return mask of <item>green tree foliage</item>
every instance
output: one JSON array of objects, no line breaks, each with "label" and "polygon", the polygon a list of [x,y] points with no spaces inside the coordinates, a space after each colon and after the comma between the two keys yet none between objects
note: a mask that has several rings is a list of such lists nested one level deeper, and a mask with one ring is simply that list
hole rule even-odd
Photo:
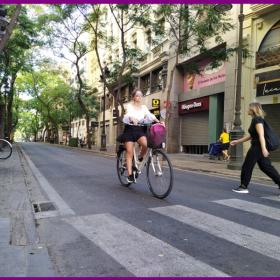
[{"label": "green tree foliage", "polygon": [[[19,71],[27,69],[26,67],[30,49],[41,44],[38,38],[39,32],[41,28],[36,19],[31,17],[28,13],[27,7],[23,6],[17,20],[17,24],[14,28],[11,36],[7,42],[5,48],[0,54],[0,103],[4,104],[5,112],[5,117],[6,123],[4,124],[6,133],[6,136],[10,137],[15,127],[14,118],[13,114],[15,109],[14,102],[16,93],[15,90],[15,83]],[[5,7],[8,11],[8,14],[12,15],[16,7],[15,5],[5,5]]]},{"label": "green tree foliage", "polygon": [[48,132],[49,141],[58,142],[58,129],[64,126],[70,127],[72,119],[80,115],[79,107],[75,101],[75,94],[68,84],[66,83],[61,69],[52,68],[50,64],[41,65],[40,69],[24,73],[18,77],[17,84],[17,92],[27,94],[33,99],[25,102],[25,108],[36,113],[37,117],[39,116],[41,122]]},{"label": "green tree foliage", "polygon": [[[137,46],[133,46],[126,40],[126,36],[131,29],[138,28],[148,28],[151,23],[150,19],[151,9],[150,5],[140,5],[136,4],[130,5],[109,4],[109,6],[104,7],[104,5],[80,5],[77,7],[86,20],[86,29],[91,32],[93,37],[92,42],[102,77],[105,77],[104,81],[109,92],[114,96],[116,111],[118,114],[118,105],[122,106],[121,115],[123,115],[124,111],[121,95],[121,88],[123,84],[132,85],[133,83],[133,73],[137,73],[139,68],[139,64],[144,54]],[[116,43],[120,41],[120,55],[114,56],[109,64],[110,75],[106,75],[104,68],[104,61],[102,61],[102,54],[104,57],[104,52],[101,52],[100,49],[106,49],[106,52],[113,53],[116,51],[111,47]],[[113,23],[118,29],[117,34],[107,34],[106,29],[108,8],[113,18]]]},{"label": "green tree foliage", "polygon": [[81,61],[92,49],[88,47],[84,38],[85,34],[85,29],[83,19],[77,11],[77,7],[74,5],[53,5],[50,7],[51,13],[44,17],[49,24],[48,30],[49,42],[51,47],[58,50],[61,57],[71,62],[71,64],[75,67],[77,80],[76,86],[74,90],[75,94],[75,99],[79,104],[82,115],[86,118],[87,140],[88,148],[91,148],[91,131],[90,122],[92,117],[96,116],[96,111],[99,106],[95,94],[96,90],[89,87],[86,82],[83,76],[83,71]]},{"label": "green tree foliage", "polygon": [[[193,4],[183,4],[177,5],[159,5],[155,13],[155,17],[154,30],[159,38],[167,38],[171,41],[169,57],[175,57],[175,62],[171,68],[170,77],[167,89],[167,101],[170,101],[171,94],[171,90],[173,86],[174,76],[175,70],[179,62],[180,57],[188,58],[198,56],[202,58],[210,58],[213,69],[222,61],[227,59],[236,50],[235,46],[229,46],[222,40],[222,35],[234,27],[227,16],[226,12],[222,13],[218,13],[214,8],[215,5]],[[176,118],[170,118],[171,115],[177,114],[175,107],[171,106],[167,111],[166,118],[167,134],[168,140],[173,136],[171,132],[176,123],[171,123],[171,121],[176,122]],[[193,73],[200,73],[198,61],[193,61],[184,66],[186,71]],[[213,41],[217,47],[213,49]]]}]

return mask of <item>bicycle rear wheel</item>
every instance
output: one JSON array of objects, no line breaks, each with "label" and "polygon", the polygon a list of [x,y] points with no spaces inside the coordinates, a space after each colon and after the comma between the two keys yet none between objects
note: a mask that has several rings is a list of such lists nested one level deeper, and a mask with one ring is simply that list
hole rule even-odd
[{"label": "bicycle rear wheel", "polygon": [[172,190],[173,184],[173,171],[171,163],[169,159],[165,153],[161,150],[155,149],[153,151],[152,158],[148,160],[147,169],[147,179],[150,191],[156,197],[162,199],[168,196]]},{"label": "bicycle rear wheel", "polygon": [[0,159],[5,160],[3,159],[7,159],[11,156],[12,152],[12,146],[7,140],[1,139],[0,140]]},{"label": "bicycle rear wheel", "polygon": [[131,184],[127,182],[127,178],[128,174],[126,164],[126,151],[124,150],[119,153],[118,152],[117,163],[117,171],[118,177],[122,186],[128,187]]}]

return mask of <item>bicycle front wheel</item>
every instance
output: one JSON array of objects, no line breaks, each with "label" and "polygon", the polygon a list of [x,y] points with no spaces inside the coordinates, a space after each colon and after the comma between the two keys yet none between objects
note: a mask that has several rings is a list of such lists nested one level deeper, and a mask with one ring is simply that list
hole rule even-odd
[{"label": "bicycle front wheel", "polygon": [[147,166],[147,179],[150,191],[156,197],[162,199],[168,196],[172,190],[173,184],[173,169],[170,161],[166,154],[161,150],[155,149],[152,154],[152,158],[149,159]]},{"label": "bicycle front wheel", "polygon": [[128,174],[126,164],[126,151],[124,150],[120,152],[117,157],[117,171],[118,177],[120,181],[120,183],[124,186],[128,187],[131,184],[127,182],[127,178]]},{"label": "bicycle front wheel", "polygon": [[12,146],[7,140],[1,139],[0,140],[0,159],[5,160],[3,159],[7,159],[11,156],[12,152]]}]

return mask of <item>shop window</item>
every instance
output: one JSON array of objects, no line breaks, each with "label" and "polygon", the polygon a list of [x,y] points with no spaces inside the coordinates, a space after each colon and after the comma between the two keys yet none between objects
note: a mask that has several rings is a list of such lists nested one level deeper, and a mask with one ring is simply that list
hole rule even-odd
[{"label": "shop window", "polygon": [[257,69],[271,66],[280,64],[280,20],[278,23],[274,25],[264,38],[257,53],[256,54],[256,67]]}]

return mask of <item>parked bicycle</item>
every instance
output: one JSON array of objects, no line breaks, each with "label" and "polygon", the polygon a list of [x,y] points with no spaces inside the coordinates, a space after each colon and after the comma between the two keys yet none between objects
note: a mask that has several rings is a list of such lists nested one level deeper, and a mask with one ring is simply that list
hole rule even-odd
[{"label": "parked bicycle", "polygon": [[12,152],[12,144],[8,141],[4,139],[0,139],[0,160],[4,160],[9,158],[11,156]]},{"label": "parked bicycle", "polygon": [[[149,141],[149,136],[148,139],[148,148],[147,152],[142,161],[138,161],[138,153],[136,148],[136,144],[134,145],[132,166],[132,170],[136,179],[137,179],[146,166],[146,176],[149,189],[154,196],[158,198],[162,199],[168,196],[172,190],[173,184],[173,170],[172,165],[167,155],[161,148],[157,147],[153,147]],[[125,146],[121,144],[117,156],[117,171],[119,180],[122,185],[127,187],[132,183],[128,183],[127,180],[128,172],[127,174],[126,155],[126,151]]]}]

